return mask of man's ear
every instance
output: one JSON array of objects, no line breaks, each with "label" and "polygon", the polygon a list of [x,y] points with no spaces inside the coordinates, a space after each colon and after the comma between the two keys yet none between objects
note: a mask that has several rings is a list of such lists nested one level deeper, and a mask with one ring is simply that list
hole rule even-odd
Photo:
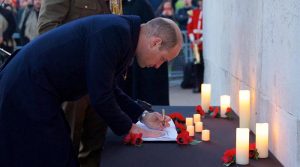
[{"label": "man's ear", "polygon": [[151,49],[153,47],[157,47],[158,45],[159,49],[162,43],[162,39],[159,37],[151,37]]}]

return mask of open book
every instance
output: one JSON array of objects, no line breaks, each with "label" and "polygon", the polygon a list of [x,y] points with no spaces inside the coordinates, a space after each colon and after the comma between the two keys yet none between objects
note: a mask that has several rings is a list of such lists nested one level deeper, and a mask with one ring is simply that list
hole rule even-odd
[{"label": "open book", "polygon": [[[176,141],[177,135],[177,133],[175,125],[172,120],[169,122],[170,126],[171,127],[166,128],[162,131],[166,134],[160,137],[154,138],[146,138],[142,137],[143,141]],[[147,126],[140,122],[137,122],[136,125],[144,129],[150,129]]]}]

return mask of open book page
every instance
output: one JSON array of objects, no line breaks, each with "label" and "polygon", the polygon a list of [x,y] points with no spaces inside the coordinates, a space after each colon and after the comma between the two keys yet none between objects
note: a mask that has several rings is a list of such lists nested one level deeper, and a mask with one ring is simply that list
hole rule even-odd
[{"label": "open book page", "polygon": [[[171,127],[166,128],[163,130],[165,134],[165,135],[160,137],[154,138],[146,138],[142,137],[143,141],[176,141],[177,135],[177,133],[175,125],[172,120],[169,122],[170,126]],[[150,129],[147,126],[140,122],[137,122],[136,125],[144,129]]]}]

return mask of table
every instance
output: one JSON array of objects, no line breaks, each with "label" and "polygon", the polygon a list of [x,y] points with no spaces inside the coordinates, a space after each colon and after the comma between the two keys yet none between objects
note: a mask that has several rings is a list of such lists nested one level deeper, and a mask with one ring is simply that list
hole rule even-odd
[{"label": "table", "polygon": [[[101,167],[214,167],[223,166],[221,158],[226,149],[230,149],[235,147],[235,137],[236,129],[238,126],[238,117],[234,114],[234,120],[230,120],[219,118],[215,118],[207,117],[202,120],[206,129],[209,129],[211,134],[211,142],[202,142],[196,145],[179,145],[174,142],[144,142],[141,147],[123,145],[122,138],[117,136],[110,131],[108,132],[102,155]],[[250,163],[246,167],[279,167],[283,166],[269,151],[269,158],[265,159],[254,160],[250,159]],[[166,107],[162,106],[154,106],[153,108],[157,111],[161,111],[162,107],[167,111],[165,113],[180,112],[185,116],[191,117],[195,112],[195,107],[180,107],[170,106]],[[255,136],[251,131],[250,138],[250,142],[255,142]],[[199,134],[197,134],[196,139],[201,139]]]}]

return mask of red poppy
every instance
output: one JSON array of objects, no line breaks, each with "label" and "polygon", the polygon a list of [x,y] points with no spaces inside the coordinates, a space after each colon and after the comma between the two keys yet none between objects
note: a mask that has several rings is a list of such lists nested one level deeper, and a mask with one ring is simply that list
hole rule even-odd
[{"label": "red poppy", "polygon": [[234,149],[230,149],[225,151],[223,155],[222,160],[224,164],[233,163],[235,158],[236,152],[235,147]]},{"label": "red poppy", "polygon": [[181,133],[182,131],[186,130],[186,126],[185,125],[180,123],[176,121],[174,122],[175,124],[175,128],[176,126],[177,133]]},{"label": "red poppy", "polygon": [[214,107],[213,106],[209,106],[209,111],[211,111],[211,113],[214,109]]},{"label": "red poppy", "polygon": [[232,156],[225,156],[225,154],[222,158],[223,163],[227,164],[233,162],[231,161],[235,161],[234,160]]},{"label": "red poppy", "polygon": [[232,111],[230,107],[229,106],[226,110],[226,114],[231,112]]},{"label": "red poppy", "polygon": [[249,146],[249,150],[251,151],[255,151],[256,147],[256,144],[255,143],[251,143]]},{"label": "red poppy", "polygon": [[123,139],[123,142],[126,144],[137,145],[141,145],[143,141],[142,138],[142,133],[129,133],[131,134],[127,134]]},{"label": "red poppy", "polygon": [[169,116],[174,122],[177,121],[184,123],[185,123],[185,118],[182,114],[178,112],[174,112],[174,113],[169,114]]},{"label": "red poppy", "polygon": [[201,105],[197,105],[199,106],[196,106],[196,112],[202,116],[206,115],[205,114],[204,110],[203,110]]},{"label": "red poppy", "polygon": [[257,152],[255,143],[251,143],[249,146],[249,158],[256,159],[258,158],[258,153]]},{"label": "red poppy", "polygon": [[236,153],[236,149],[234,148],[232,149],[227,150],[224,152],[224,156],[230,156],[234,157]]},{"label": "red poppy", "polygon": [[185,145],[191,143],[193,140],[193,138],[189,136],[189,132],[185,130],[181,131],[177,136],[177,143],[180,144]]},{"label": "red poppy", "polygon": [[216,118],[216,117],[220,116],[218,115],[219,113],[219,107],[215,107],[213,111],[212,117]]}]

